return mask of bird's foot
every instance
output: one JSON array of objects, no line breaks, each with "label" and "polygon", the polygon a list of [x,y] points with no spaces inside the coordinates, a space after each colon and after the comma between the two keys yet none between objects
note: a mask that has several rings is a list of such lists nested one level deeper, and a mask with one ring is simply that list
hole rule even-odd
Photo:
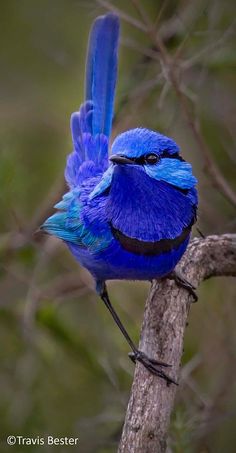
[{"label": "bird's foot", "polygon": [[139,350],[137,350],[128,354],[131,360],[135,363],[138,361],[142,363],[145,368],[149,370],[152,374],[156,375],[165,380],[166,380],[168,386],[172,383],[176,385],[178,385],[178,383],[164,372],[162,368],[167,368],[172,366],[169,364],[149,358],[145,353]]},{"label": "bird's foot", "polygon": [[197,227],[196,228],[196,229],[200,236],[201,236],[204,240],[206,236],[205,236],[201,230]]},{"label": "bird's foot", "polygon": [[171,273],[173,274],[168,275],[168,278],[175,280],[175,281],[178,286],[183,288],[187,290],[193,298],[193,302],[197,302],[198,301],[198,297],[195,291],[196,289],[196,287],[195,287],[183,277],[180,275],[175,271]]}]

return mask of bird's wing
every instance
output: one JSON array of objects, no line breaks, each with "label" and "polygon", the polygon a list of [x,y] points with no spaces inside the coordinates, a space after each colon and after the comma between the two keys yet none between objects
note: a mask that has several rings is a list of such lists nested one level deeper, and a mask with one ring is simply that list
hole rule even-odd
[{"label": "bird's wing", "polygon": [[[92,201],[88,207],[86,197],[82,195],[83,202],[81,199],[81,194],[80,189],[75,189],[65,194],[60,202],[55,205],[55,207],[58,211],[46,220],[40,228],[44,232],[57,237],[65,241],[87,250],[93,253],[97,253],[107,247],[110,243],[112,239],[112,234],[105,220],[99,216],[104,200],[100,199],[100,205]],[[91,222],[91,218],[87,219],[88,216],[96,216],[97,218],[94,227]]]},{"label": "bird's wing", "polygon": [[111,130],[115,89],[116,84],[118,52],[119,26],[119,20],[117,16],[111,13],[104,16],[98,17],[95,21],[91,29],[87,56],[85,94],[85,101],[78,112],[73,113],[71,119],[71,128],[74,150],[68,157],[65,173],[66,180],[71,188],[77,187],[84,179],[105,171],[108,166],[108,146]]}]

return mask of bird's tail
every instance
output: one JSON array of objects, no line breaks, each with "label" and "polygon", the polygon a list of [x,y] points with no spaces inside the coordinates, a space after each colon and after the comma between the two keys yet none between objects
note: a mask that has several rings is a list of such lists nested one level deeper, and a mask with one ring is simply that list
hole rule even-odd
[{"label": "bird's tail", "polygon": [[98,17],[93,24],[90,34],[88,49],[86,70],[85,101],[78,112],[73,113],[71,117],[71,128],[74,150],[68,157],[65,172],[65,178],[71,188],[76,187],[86,178],[94,175],[98,172],[104,172],[108,167],[108,146],[112,123],[114,97],[115,91],[117,71],[119,28],[119,20],[117,16],[109,13],[105,16]]},{"label": "bird's tail", "polygon": [[92,27],[90,34],[87,57],[86,72],[85,97],[86,101],[91,101],[93,106],[92,117],[92,135],[101,134],[101,133],[109,137],[111,129],[113,113],[113,107],[117,73],[118,48],[119,32],[119,18],[115,15],[111,13],[96,19]]}]

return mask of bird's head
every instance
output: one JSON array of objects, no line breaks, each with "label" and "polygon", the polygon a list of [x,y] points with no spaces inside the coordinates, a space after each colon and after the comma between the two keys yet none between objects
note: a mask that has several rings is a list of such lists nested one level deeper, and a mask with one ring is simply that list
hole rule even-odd
[{"label": "bird's head", "polygon": [[110,160],[111,164],[108,169],[104,174],[101,181],[91,194],[91,199],[100,194],[111,185],[116,166],[123,166],[127,172],[129,168],[136,166],[137,170],[143,171],[151,178],[157,180],[166,182],[180,189],[187,190],[195,186],[197,182],[196,178],[193,176],[191,164],[187,163],[179,154],[179,148],[174,140],[157,132],[141,128],[136,128],[123,133],[116,137],[112,145]]},{"label": "bird's head", "polygon": [[113,143],[111,150],[112,154],[110,158],[111,162],[116,162],[116,156],[123,156],[128,159],[125,163],[139,164],[144,165],[156,164],[160,159],[163,154],[171,156],[179,153],[179,148],[173,140],[157,132],[151,130],[140,128],[136,128],[123,133],[118,136]]}]

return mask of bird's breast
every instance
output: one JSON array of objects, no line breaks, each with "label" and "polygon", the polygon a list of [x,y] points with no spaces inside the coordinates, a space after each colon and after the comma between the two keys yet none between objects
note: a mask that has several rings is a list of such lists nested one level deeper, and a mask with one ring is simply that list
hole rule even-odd
[{"label": "bird's breast", "polygon": [[158,181],[150,177],[141,169],[136,166],[126,165],[117,165],[114,174],[109,194],[106,205],[106,216],[111,227],[114,237],[119,241],[123,248],[134,253],[151,255],[167,251],[179,244],[189,235],[194,216],[194,212],[193,207],[189,198],[165,182]]}]

